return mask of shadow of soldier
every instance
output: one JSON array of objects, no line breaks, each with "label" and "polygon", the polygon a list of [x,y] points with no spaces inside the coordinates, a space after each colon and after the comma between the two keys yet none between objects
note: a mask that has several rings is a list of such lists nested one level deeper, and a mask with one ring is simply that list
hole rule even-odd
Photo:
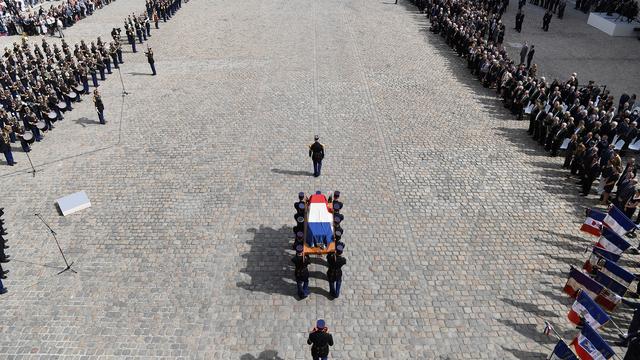
[{"label": "shadow of soldier", "polygon": [[296,296],[296,285],[294,279],[294,268],[291,259],[295,254],[291,249],[291,245],[290,240],[293,234],[291,228],[287,226],[283,226],[279,229],[260,226],[260,228],[250,228],[246,231],[254,234],[253,239],[246,242],[250,245],[250,251],[240,256],[246,260],[246,267],[240,271],[250,277],[249,282],[237,282],[237,286],[249,291],[292,296]]},{"label": "shadow of soldier", "polygon": [[248,353],[241,356],[239,360],[283,360],[285,359],[279,356],[278,357],[278,352],[274,350],[266,350],[262,352],[256,357],[255,357],[251,354]]},{"label": "shadow of soldier", "polygon": [[93,120],[86,117],[81,117],[81,118],[73,120],[76,124],[83,126],[81,127],[85,127],[88,125],[92,125],[99,124],[101,123],[97,120]]}]

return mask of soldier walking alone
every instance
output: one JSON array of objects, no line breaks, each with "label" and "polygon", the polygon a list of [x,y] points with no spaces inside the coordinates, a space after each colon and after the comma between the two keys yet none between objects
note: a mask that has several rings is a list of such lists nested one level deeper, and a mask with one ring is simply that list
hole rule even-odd
[{"label": "soldier walking alone", "polygon": [[327,328],[324,319],[318,319],[316,325],[316,326],[309,335],[307,342],[311,346],[311,352],[313,360],[327,360],[329,353],[329,347],[334,345],[333,339],[331,333],[330,335]]},{"label": "soldier walking alone", "polygon": [[94,91],[94,96],[93,98],[95,106],[99,119],[100,124],[105,124],[104,111],[104,105],[101,99],[101,97],[97,89],[95,90]]},{"label": "soldier walking alone", "polygon": [[314,142],[309,147],[309,156],[312,158],[314,170],[314,177],[319,177],[321,173],[322,161],[324,157],[324,147],[319,141],[319,136],[315,134],[314,138]]}]

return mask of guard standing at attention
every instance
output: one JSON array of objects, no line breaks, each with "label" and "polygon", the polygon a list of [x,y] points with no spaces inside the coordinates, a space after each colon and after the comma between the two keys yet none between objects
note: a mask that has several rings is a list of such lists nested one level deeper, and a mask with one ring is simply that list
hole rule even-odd
[{"label": "guard standing at attention", "polygon": [[341,243],[336,246],[336,252],[328,254],[327,257],[328,270],[327,271],[327,278],[329,282],[330,293],[334,298],[338,298],[340,294],[341,285],[342,281],[342,272],[341,268],[346,264],[346,259],[342,255],[344,247]]},{"label": "guard standing at attention", "polygon": [[303,254],[304,245],[297,245],[296,248],[296,256],[292,260],[295,266],[295,280],[296,280],[298,296],[302,299],[306,298],[310,293],[308,286],[309,284],[309,276],[308,265],[310,264],[310,260],[308,256]]},{"label": "guard standing at attention", "polygon": [[334,345],[333,339],[323,319],[318,319],[316,325],[316,326],[309,335],[307,342],[311,347],[311,352],[313,360],[327,360],[329,353],[329,347]]},{"label": "guard standing at attention", "polygon": [[314,168],[314,177],[319,177],[321,173],[322,161],[325,155],[324,151],[324,147],[319,141],[319,136],[315,134],[314,138],[314,142],[309,147],[309,155],[312,159]]},{"label": "guard standing at attention", "polygon": [[96,110],[98,114],[100,124],[105,124],[104,111],[104,105],[101,99],[101,95],[99,94],[98,89],[94,90],[94,94],[93,99]]},{"label": "guard standing at attention", "polygon": [[149,47],[147,51],[145,54],[147,57],[148,62],[150,65],[152,71],[152,75],[156,76],[156,69],[155,69],[153,53],[152,48]]}]

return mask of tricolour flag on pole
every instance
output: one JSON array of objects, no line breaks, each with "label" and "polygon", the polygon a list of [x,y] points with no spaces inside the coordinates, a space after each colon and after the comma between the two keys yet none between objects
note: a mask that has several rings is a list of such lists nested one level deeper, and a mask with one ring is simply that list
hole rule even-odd
[{"label": "tricolour flag on pole", "polygon": [[563,340],[559,340],[554,348],[552,353],[548,359],[549,360],[578,360],[578,359],[568,346]]},{"label": "tricolour flag on pole", "polygon": [[601,230],[603,221],[606,216],[606,214],[597,210],[593,209],[586,209],[587,216],[583,224],[579,230],[586,232],[595,236],[601,236]]},{"label": "tricolour flag on pole", "polygon": [[600,259],[606,259],[616,262],[620,259],[620,255],[610,252],[602,248],[598,247],[593,247],[592,253],[583,266],[583,269],[590,273],[592,272],[594,268],[598,266],[598,261],[603,261]]},{"label": "tricolour flag on pole", "polygon": [[576,325],[581,325],[582,318],[590,327],[597,329],[607,323],[611,318],[590,298],[586,292],[580,291],[568,314],[568,319]]},{"label": "tricolour flag on pole", "polygon": [[615,232],[607,228],[603,228],[602,235],[599,240],[596,246],[619,255],[623,253],[627,249],[632,245],[625,240]]},{"label": "tricolour flag on pole", "polygon": [[582,271],[571,266],[570,275],[564,288],[565,293],[576,299],[579,289],[585,292],[600,305],[605,309],[610,311],[614,310],[621,301],[621,297],[605,288],[604,286],[584,273]]},{"label": "tricolour flag on pole", "polygon": [[611,358],[615,353],[611,348],[593,328],[585,324],[580,333],[571,343],[575,348],[578,357],[582,360],[602,360]]},{"label": "tricolour flag on pole", "polygon": [[620,296],[624,296],[627,291],[627,287],[611,277],[607,274],[601,271],[601,269],[595,269],[595,280],[611,291]]},{"label": "tricolour flag on pole", "polygon": [[609,259],[604,259],[604,264],[599,270],[603,273],[607,275],[621,284],[627,287],[633,282],[636,278],[634,274],[619,266],[616,262]]},{"label": "tricolour flag on pole", "polygon": [[607,214],[603,220],[603,224],[612,230],[621,237],[628,232],[635,228],[635,223],[630,219],[621,211],[613,204],[609,209]]},{"label": "tricolour flag on pole", "polygon": [[543,333],[548,336],[550,336],[553,331],[554,333],[554,328],[549,322],[545,321],[545,326],[543,330]]}]

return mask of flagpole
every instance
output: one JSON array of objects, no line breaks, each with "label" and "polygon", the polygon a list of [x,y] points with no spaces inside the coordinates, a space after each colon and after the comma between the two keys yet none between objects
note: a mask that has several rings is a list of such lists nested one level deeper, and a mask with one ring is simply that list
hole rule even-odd
[{"label": "flagpole", "polygon": [[554,334],[554,335],[557,339],[558,340],[562,340],[561,336],[559,334],[552,325],[551,323],[545,320],[544,322],[546,327],[547,325],[548,327]]},{"label": "flagpole", "polygon": [[619,326],[615,323],[611,317],[610,317],[609,321],[611,322],[618,331],[620,334],[621,335],[625,335],[627,334],[623,332]]}]

